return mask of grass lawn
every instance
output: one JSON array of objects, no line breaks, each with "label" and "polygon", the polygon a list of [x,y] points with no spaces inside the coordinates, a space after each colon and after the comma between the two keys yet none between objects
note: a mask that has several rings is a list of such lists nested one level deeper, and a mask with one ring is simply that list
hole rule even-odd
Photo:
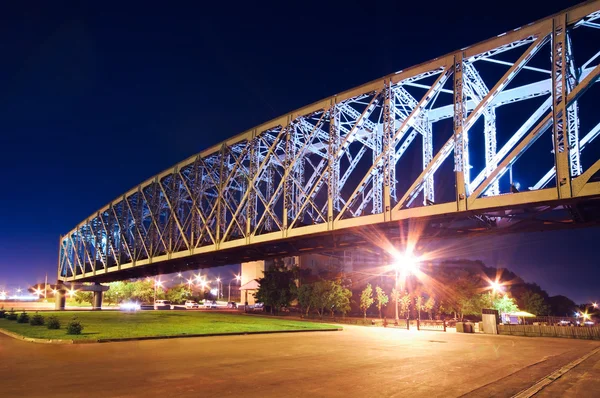
[{"label": "grass lawn", "polygon": [[[0,319],[0,328],[31,338],[84,340],[156,336],[174,336],[178,335],[270,331],[301,330],[316,330],[337,327],[327,324],[279,319],[274,319],[236,314],[228,314],[199,311],[174,311],[148,311],[128,312],[112,311],[68,312],[43,312],[42,314],[46,319],[53,314],[61,321],[61,328],[57,330],[50,330],[43,326],[32,326],[5,319]],[[66,335],[66,325],[75,315],[84,327],[81,335]]]}]

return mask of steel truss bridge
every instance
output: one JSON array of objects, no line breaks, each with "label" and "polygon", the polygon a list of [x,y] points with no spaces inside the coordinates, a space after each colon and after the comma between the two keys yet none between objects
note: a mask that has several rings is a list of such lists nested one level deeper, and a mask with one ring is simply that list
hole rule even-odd
[{"label": "steel truss bridge", "polygon": [[[65,281],[108,281],[302,253],[306,251],[346,249],[368,243],[370,234],[384,233],[390,240],[401,239],[411,223],[419,223],[423,239],[466,235],[595,225],[600,218],[600,146],[594,141],[600,133],[599,99],[600,55],[600,1],[593,1],[414,67],[387,76],[307,106],[245,132],[204,151],[147,180],[97,211],[60,239],[58,279]],[[513,180],[513,171],[532,180],[526,189]],[[585,54],[590,45],[597,47]]]}]

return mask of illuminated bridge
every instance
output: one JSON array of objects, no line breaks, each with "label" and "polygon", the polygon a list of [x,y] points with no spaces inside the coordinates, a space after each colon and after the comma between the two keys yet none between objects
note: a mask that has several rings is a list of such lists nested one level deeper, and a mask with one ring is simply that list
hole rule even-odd
[{"label": "illuminated bridge", "polygon": [[[457,51],[322,100],[251,129],[183,161],[140,184],[89,216],[60,239],[58,280],[99,282],[294,255],[304,252],[351,249],[369,242],[370,237],[383,234],[393,242],[401,240],[408,229],[418,224],[422,240],[482,234],[596,225],[600,217],[600,130],[600,85],[595,85],[600,75],[600,1],[591,2]],[[389,51],[402,51],[399,43]]]}]

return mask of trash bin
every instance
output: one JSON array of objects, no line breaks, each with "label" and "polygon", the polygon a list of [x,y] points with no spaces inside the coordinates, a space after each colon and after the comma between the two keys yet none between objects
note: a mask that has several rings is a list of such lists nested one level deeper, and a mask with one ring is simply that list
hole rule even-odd
[{"label": "trash bin", "polygon": [[456,332],[459,333],[463,333],[465,332],[464,327],[464,323],[462,322],[456,322]]},{"label": "trash bin", "polygon": [[472,333],[474,332],[473,328],[473,324],[469,322],[465,322],[467,323],[464,323],[464,333]]}]

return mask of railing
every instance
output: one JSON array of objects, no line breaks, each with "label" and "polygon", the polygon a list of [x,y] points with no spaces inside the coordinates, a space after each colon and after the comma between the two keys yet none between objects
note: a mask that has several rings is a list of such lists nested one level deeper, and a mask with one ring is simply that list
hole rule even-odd
[{"label": "railing", "polygon": [[498,326],[499,334],[503,335],[507,335],[539,337],[557,337],[583,339],[589,339],[600,340],[600,326],[555,326],[533,325],[506,325],[502,324]]},{"label": "railing", "polygon": [[427,330],[442,331],[446,332],[447,325],[445,321],[441,320],[417,320],[416,324],[417,326],[417,330]]}]

